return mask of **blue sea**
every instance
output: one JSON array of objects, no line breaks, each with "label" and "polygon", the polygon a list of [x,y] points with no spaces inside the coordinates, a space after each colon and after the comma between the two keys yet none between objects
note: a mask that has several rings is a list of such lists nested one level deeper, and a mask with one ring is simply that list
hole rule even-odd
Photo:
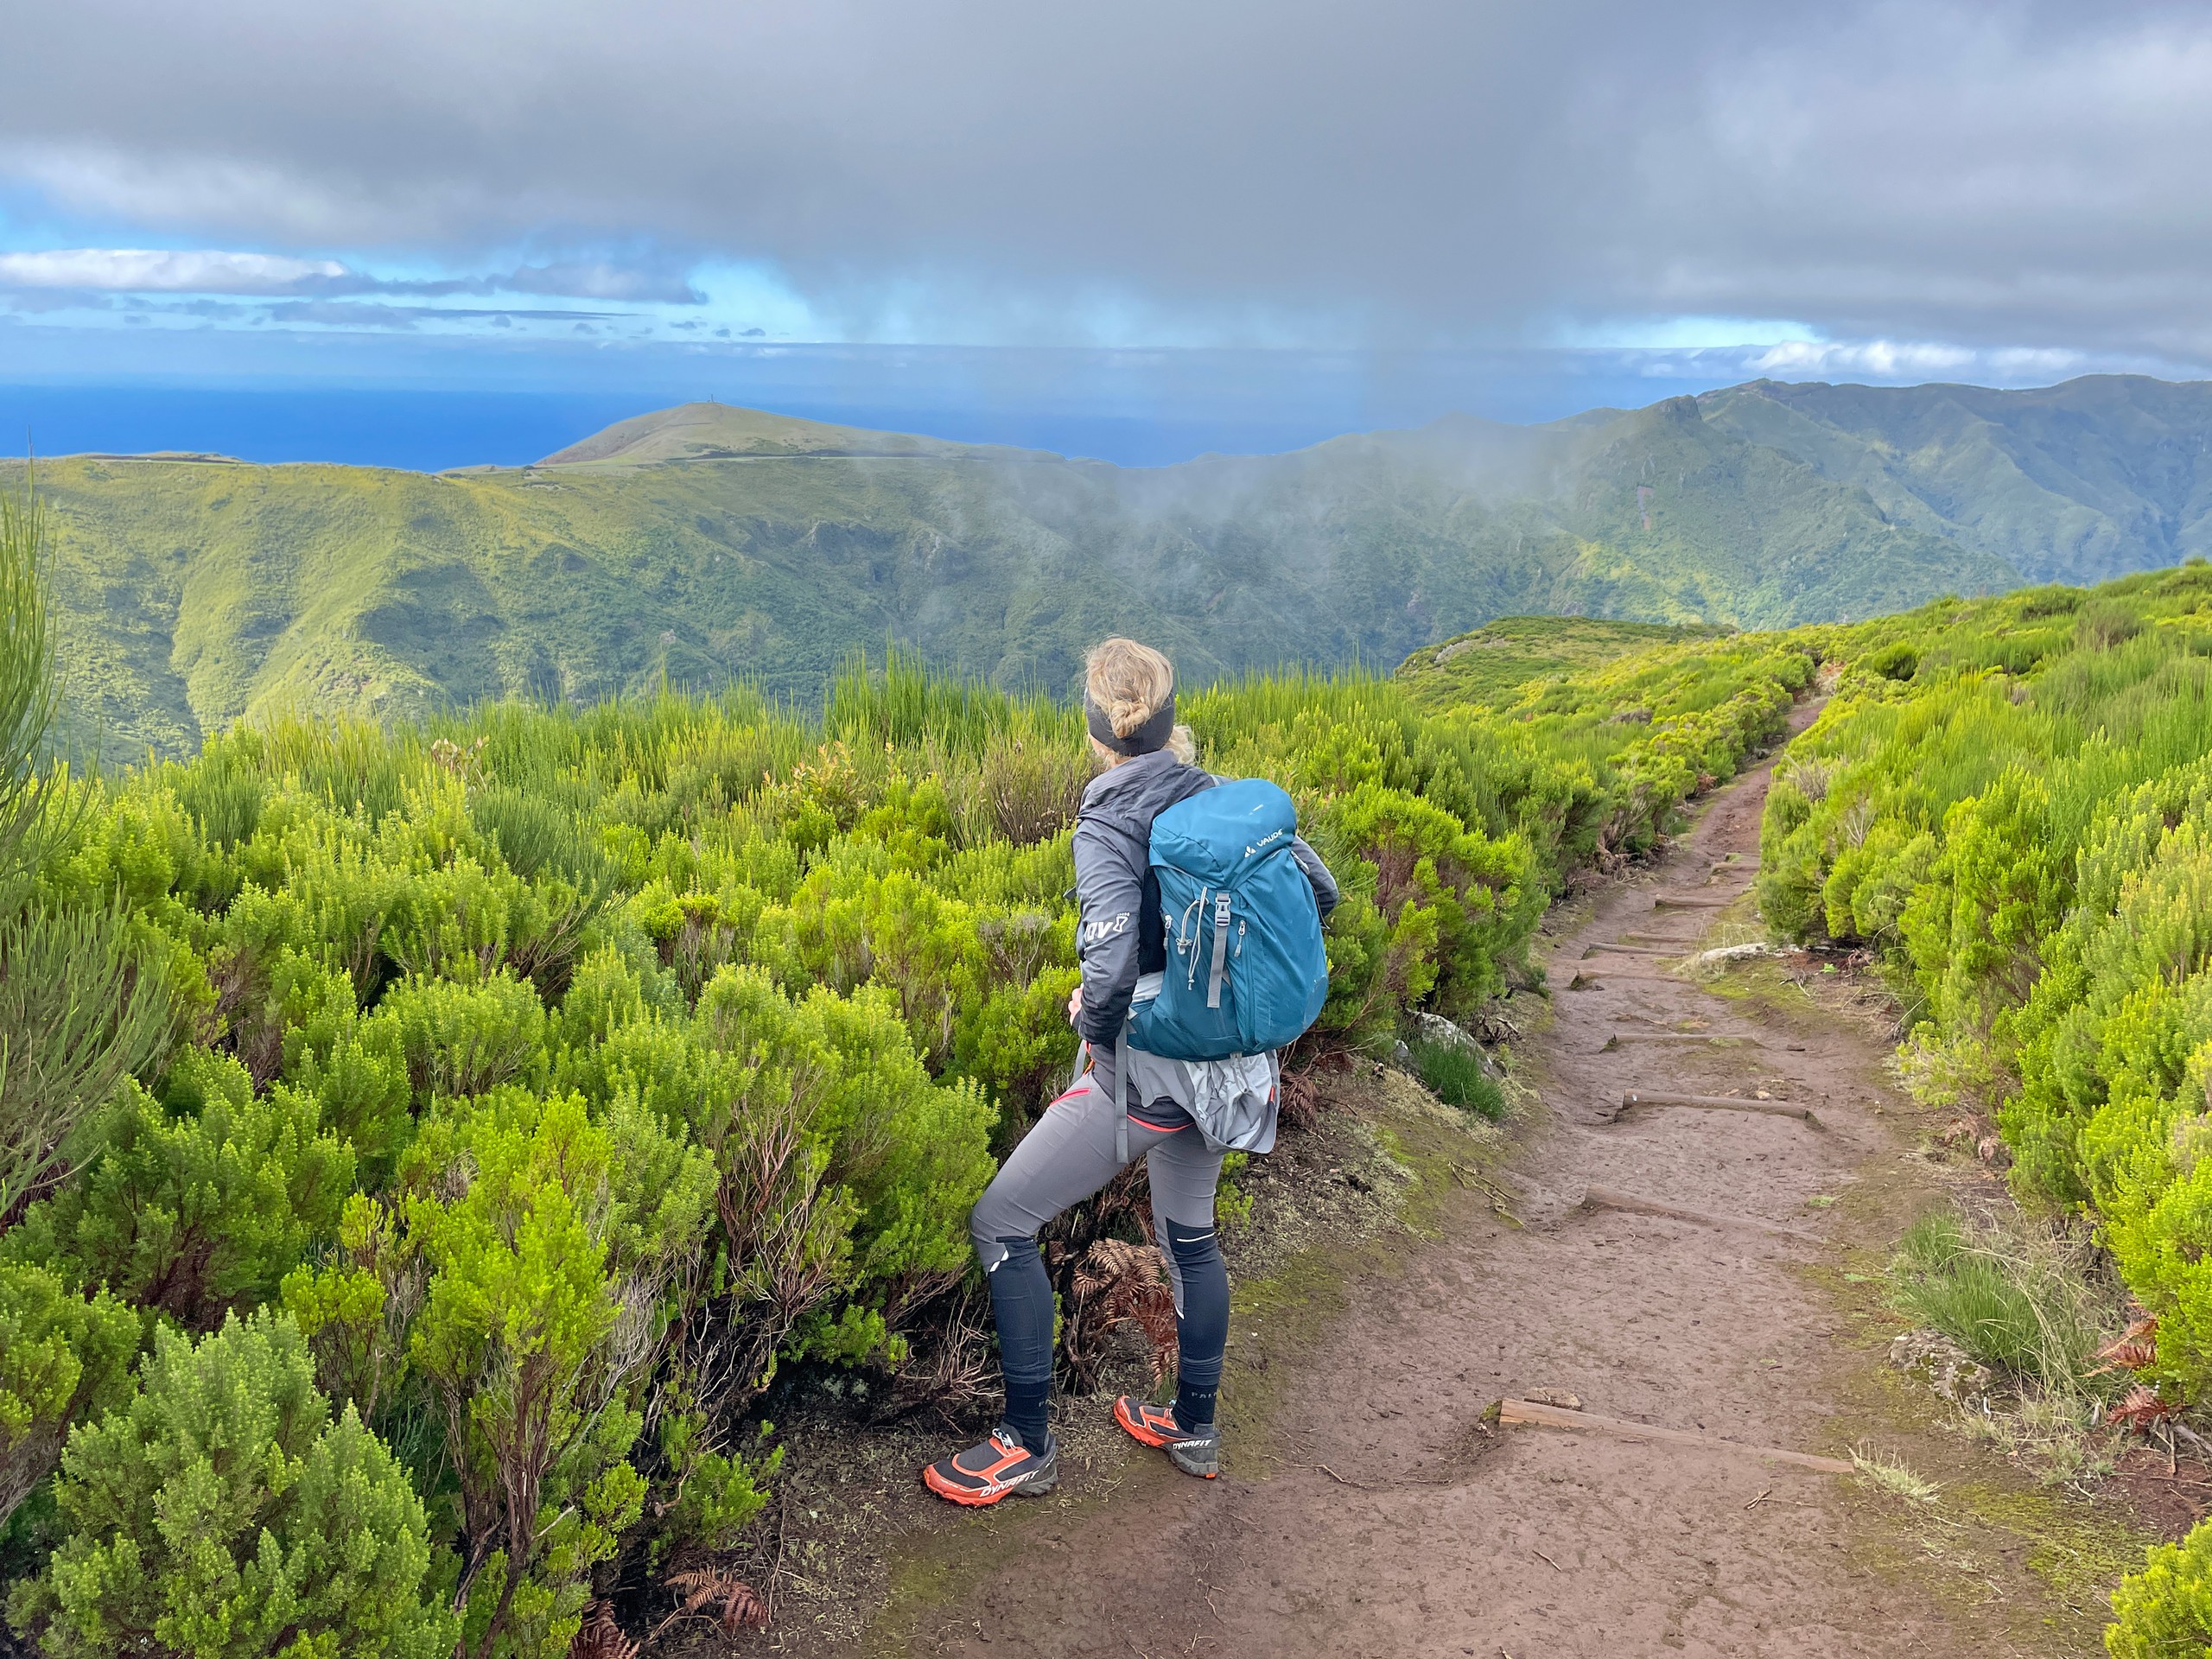
[{"label": "blue sea", "polygon": [[1456,410],[1515,423],[1560,418],[1597,405],[1636,406],[1743,378],[1739,360],[1657,361],[1633,353],[1513,353],[1366,354],[1248,351],[1118,352],[910,347],[785,346],[679,361],[640,357],[587,365],[551,363],[526,376],[512,359],[485,359],[487,385],[400,386],[54,375],[0,385],[0,454],[199,450],[263,462],[326,461],[423,470],[534,461],[613,422],[675,404],[712,398],[832,423],[1042,449],[1138,467],[1167,465],[1207,453],[1281,453],[1349,432],[1418,424]]}]

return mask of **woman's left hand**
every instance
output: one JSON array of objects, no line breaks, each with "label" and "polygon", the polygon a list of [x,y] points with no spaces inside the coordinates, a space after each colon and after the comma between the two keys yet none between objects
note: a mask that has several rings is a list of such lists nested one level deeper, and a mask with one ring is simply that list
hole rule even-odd
[{"label": "woman's left hand", "polygon": [[1071,1026],[1076,1024],[1079,1019],[1082,1008],[1082,989],[1079,982],[1071,992],[1067,1005],[1067,1017]]}]

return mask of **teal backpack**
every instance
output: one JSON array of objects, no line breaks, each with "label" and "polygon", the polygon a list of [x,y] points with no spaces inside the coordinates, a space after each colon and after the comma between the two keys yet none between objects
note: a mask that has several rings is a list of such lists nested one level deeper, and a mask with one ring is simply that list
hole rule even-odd
[{"label": "teal backpack", "polygon": [[1166,961],[1155,994],[1141,983],[1127,1034],[1132,1046],[1166,1058],[1195,1062],[1260,1054],[1291,1044],[1310,1027],[1326,1001],[1328,969],[1314,892],[1293,853],[1297,813],[1287,792],[1267,780],[1246,779],[1205,789],[1159,813],[1150,828],[1149,858],[1160,893]]}]

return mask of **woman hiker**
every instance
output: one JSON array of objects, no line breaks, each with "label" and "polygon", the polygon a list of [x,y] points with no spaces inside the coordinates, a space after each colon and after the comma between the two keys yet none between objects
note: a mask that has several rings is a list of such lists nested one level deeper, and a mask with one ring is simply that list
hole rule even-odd
[{"label": "woman hiker", "polygon": [[[1216,1402],[1230,1313],[1227,1274],[1215,1234],[1214,1201],[1224,1149],[1209,1142],[1187,1109],[1196,1067],[1132,1051],[1129,1080],[1116,1077],[1116,1052],[1140,977],[1164,969],[1165,936],[1148,852],[1153,820],[1162,810],[1219,782],[1196,766],[1190,729],[1174,722],[1174,671],[1160,652],[1126,639],[1109,639],[1087,657],[1085,714],[1092,747],[1104,770],[1087,785],[1072,839],[1079,912],[1080,982],[1068,1011],[1089,1052],[1088,1069],[1024,1136],[973,1210],[970,1230],[991,1291],[1005,1382],[1004,1419],[985,1440],[931,1465],[923,1474],[931,1490],[963,1506],[987,1506],[1010,1494],[1041,1495],[1057,1485],[1057,1445],[1047,1420],[1054,1338],[1054,1294],[1036,1243],[1039,1229],[1066,1208],[1097,1192],[1139,1152],[1147,1160],[1152,1211],[1177,1310],[1179,1375],[1173,1406],[1161,1408],[1126,1395],[1114,1402],[1114,1421],[1141,1443],[1163,1449],[1185,1472],[1211,1479],[1220,1468]],[[1293,850],[1324,918],[1338,901],[1338,886],[1319,856],[1300,839]],[[1271,1145],[1277,1065],[1269,1054],[1265,1144]]]}]

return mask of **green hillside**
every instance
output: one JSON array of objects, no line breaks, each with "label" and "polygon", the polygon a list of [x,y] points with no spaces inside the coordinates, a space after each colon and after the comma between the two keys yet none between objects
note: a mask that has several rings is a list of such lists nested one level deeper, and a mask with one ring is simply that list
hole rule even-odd
[{"label": "green hillside", "polygon": [[1717,625],[1623,622],[1575,617],[1505,617],[1440,645],[1411,653],[1395,676],[1422,708],[1467,706],[1497,707],[1514,700],[1531,683],[1599,668],[1656,646],[1725,639],[1731,631]]},{"label": "green hillside", "polygon": [[2057,575],[2101,575],[2164,563],[2200,537],[2196,475],[2212,412],[2208,389],[2107,378],[2032,393],[1756,385],[1525,429],[1455,416],[1416,430],[1349,436],[1283,456],[1219,457],[1154,470],[844,428],[707,404],[625,421],[532,467],[431,475],[327,465],[254,466],[211,456],[82,456],[41,463],[38,485],[54,512],[56,597],[73,727],[113,754],[184,753],[244,715],[294,709],[390,719],[507,695],[581,703],[669,681],[708,687],[737,677],[810,705],[841,658],[892,643],[1001,686],[1064,688],[1089,642],[1118,630],[1158,640],[1195,682],[1291,661],[1389,663],[1504,615],[1539,613],[1758,627],[1859,617]]}]

